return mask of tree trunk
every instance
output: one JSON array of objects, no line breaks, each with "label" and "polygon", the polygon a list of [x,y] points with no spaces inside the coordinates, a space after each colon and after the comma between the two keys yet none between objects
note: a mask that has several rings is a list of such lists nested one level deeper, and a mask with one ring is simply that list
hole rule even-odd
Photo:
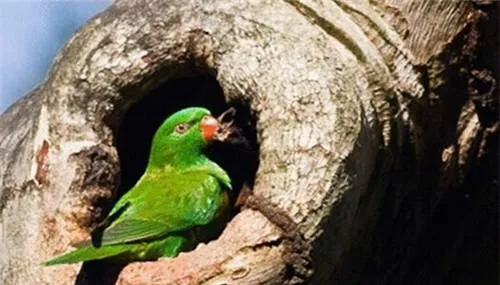
[{"label": "tree trunk", "polygon": [[[498,4],[487,1],[335,0],[138,1],[122,0],[115,3],[77,32],[57,56],[46,81],[6,111],[0,118],[0,275],[5,284],[310,284],[498,284],[498,43]],[[70,249],[72,245],[88,237],[90,229],[105,215],[113,201],[133,184],[143,169],[152,132],[169,113],[186,105],[206,105],[217,113],[230,104],[238,108],[238,123],[251,142],[245,151],[233,146],[231,158],[221,158],[239,184],[252,191],[219,238],[173,259],[132,263],[122,268],[106,263],[41,267],[39,263]]]}]

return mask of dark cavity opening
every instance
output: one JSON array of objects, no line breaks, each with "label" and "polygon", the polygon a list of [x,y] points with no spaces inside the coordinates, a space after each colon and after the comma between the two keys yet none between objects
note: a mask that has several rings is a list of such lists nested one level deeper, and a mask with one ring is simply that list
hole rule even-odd
[{"label": "dark cavity opening", "polygon": [[[255,125],[256,119],[252,113],[247,102],[241,100],[226,102],[221,88],[216,79],[207,75],[194,77],[177,79],[166,82],[129,108],[122,118],[119,127],[115,128],[115,143],[120,158],[121,176],[121,181],[115,202],[125,193],[132,188],[144,172],[148,161],[150,148],[154,134],[163,121],[171,114],[186,107],[197,106],[205,107],[211,111],[213,115],[217,116],[232,106],[237,110],[234,120],[241,133],[241,139],[235,139],[230,143],[213,143],[207,151],[208,156],[227,171],[232,180],[233,191],[230,193],[232,202],[231,217],[235,215],[253,187],[256,172],[259,163],[258,159],[259,155]],[[105,260],[85,262],[77,278],[76,284],[114,284],[124,264],[114,264]],[[102,203],[104,213],[108,213],[114,204],[114,203]],[[116,126],[113,122],[109,124]]]}]

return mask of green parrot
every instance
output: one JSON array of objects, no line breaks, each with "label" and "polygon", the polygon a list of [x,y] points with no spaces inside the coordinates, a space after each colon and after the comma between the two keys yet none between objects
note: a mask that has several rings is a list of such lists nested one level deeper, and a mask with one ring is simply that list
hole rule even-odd
[{"label": "green parrot", "polygon": [[45,262],[45,266],[67,263],[75,263],[93,260],[108,259],[127,262],[131,261],[154,260],[163,257],[175,257],[179,252],[191,249],[215,228],[220,227],[227,221],[228,200],[228,192],[231,188],[231,180],[227,173],[217,164],[209,159],[204,153],[204,149],[215,140],[224,141],[232,131],[232,122],[222,122],[224,115],[235,110],[231,108],[217,119],[212,116],[209,110],[199,107],[191,107],[179,111],[167,118],[156,132],[153,139],[148,163],[145,172],[138,182],[118,201],[104,221],[99,224],[93,232],[91,241],[82,243],[73,251]]}]

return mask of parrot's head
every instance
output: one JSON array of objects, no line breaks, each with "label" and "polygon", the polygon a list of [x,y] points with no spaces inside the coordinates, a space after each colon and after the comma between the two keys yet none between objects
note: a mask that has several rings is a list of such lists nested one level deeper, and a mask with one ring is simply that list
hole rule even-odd
[{"label": "parrot's head", "polygon": [[205,147],[214,141],[224,141],[231,132],[232,128],[232,122],[223,122],[225,114],[235,111],[231,108],[218,118],[213,117],[208,109],[200,107],[189,107],[181,110],[173,114],[165,120],[156,133],[153,139],[150,158],[150,163],[158,166],[188,166],[198,162],[204,158],[203,153]]}]

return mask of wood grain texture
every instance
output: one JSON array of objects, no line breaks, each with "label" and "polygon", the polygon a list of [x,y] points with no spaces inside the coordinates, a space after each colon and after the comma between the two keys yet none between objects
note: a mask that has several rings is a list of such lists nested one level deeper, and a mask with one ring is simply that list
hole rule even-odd
[{"label": "wood grain texture", "polygon": [[[260,159],[252,194],[243,210],[235,216],[218,239],[174,259],[128,264],[115,279],[117,284],[446,284],[448,273],[457,271],[458,253],[472,250],[463,246],[475,216],[488,225],[488,215],[478,209],[494,198],[491,173],[484,170],[481,183],[476,183],[477,169],[499,169],[493,160],[499,121],[487,120],[495,111],[493,94],[496,87],[490,66],[478,64],[475,56],[490,51],[479,43],[493,3],[478,7],[466,1],[344,1],[308,0],[162,1],[121,0],[94,18],[73,36],[56,57],[46,81],[0,116],[0,276],[5,284],[73,284],[81,273],[80,264],[46,268],[38,264],[88,237],[91,226],[102,216],[102,202],[114,199],[121,171],[115,140],[123,117],[131,106],[167,82],[205,74],[216,78],[228,102],[240,101],[249,106],[255,116]],[[457,211],[463,191],[470,191],[483,184],[487,191],[474,195],[461,216]],[[433,243],[434,233],[443,235],[451,242]],[[436,226],[441,221],[449,224],[448,232]],[[169,98],[181,100],[185,94],[166,94]],[[438,252],[435,260],[427,252]],[[490,243],[491,232],[483,233]],[[75,284],[94,284],[80,280]]]}]

